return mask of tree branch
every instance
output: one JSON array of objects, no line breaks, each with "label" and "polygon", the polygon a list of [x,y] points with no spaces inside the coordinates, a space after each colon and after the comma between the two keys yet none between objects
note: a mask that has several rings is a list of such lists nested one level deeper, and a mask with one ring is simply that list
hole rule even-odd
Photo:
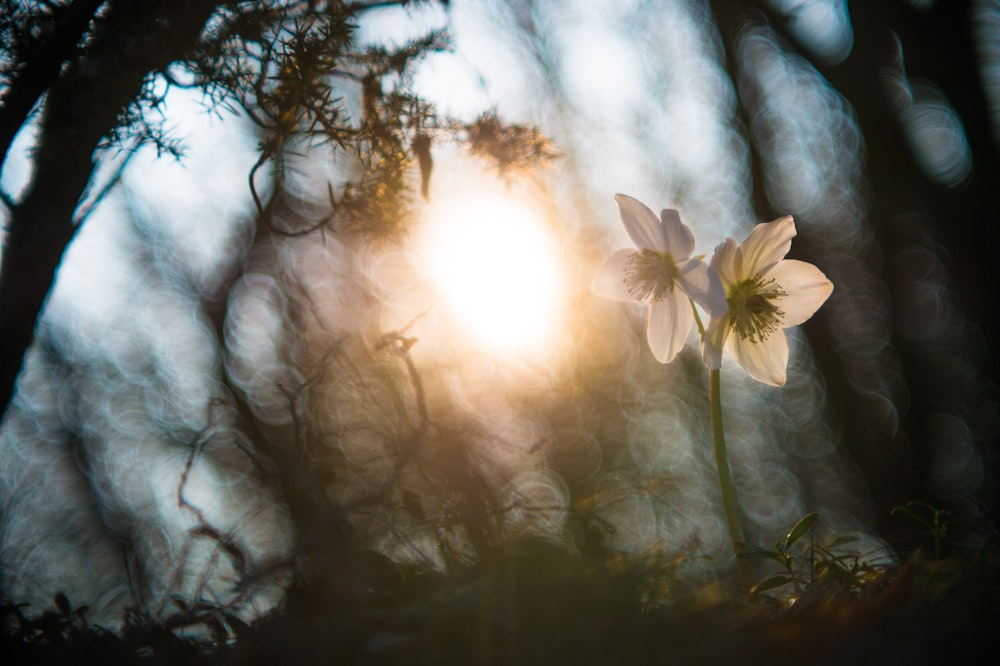
[{"label": "tree branch", "polygon": [[32,342],[36,321],[54,279],[62,254],[74,236],[73,213],[93,171],[92,154],[142,88],[146,75],[179,59],[196,44],[205,23],[218,3],[210,0],[151,0],[139,4],[125,0],[111,0],[92,28],[85,56],[66,67],[47,91],[40,127],[32,180],[9,219],[7,242],[0,270],[0,407],[4,412],[14,394],[16,380],[25,353]]},{"label": "tree branch", "polygon": [[[40,48],[14,76],[10,86],[0,97],[0,167],[4,163],[10,146],[14,138],[45,91],[55,82],[64,63],[75,56],[82,38],[97,10],[105,0],[78,0],[67,7]],[[16,57],[24,54],[12,54]]]}]

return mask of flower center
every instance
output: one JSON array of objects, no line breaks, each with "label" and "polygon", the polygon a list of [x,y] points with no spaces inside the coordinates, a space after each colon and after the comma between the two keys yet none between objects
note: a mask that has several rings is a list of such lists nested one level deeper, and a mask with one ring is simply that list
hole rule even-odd
[{"label": "flower center", "polygon": [[773,332],[779,328],[785,314],[775,302],[788,295],[773,278],[765,281],[760,276],[739,281],[731,286],[726,297],[729,307],[729,323],[733,331],[743,339],[755,343],[764,341]]},{"label": "flower center", "polygon": [[625,265],[625,283],[630,295],[638,301],[648,301],[653,302],[662,300],[667,294],[672,292],[676,280],[679,276],[679,272],[673,257],[668,253],[662,253],[649,249],[643,249],[629,257]]}]

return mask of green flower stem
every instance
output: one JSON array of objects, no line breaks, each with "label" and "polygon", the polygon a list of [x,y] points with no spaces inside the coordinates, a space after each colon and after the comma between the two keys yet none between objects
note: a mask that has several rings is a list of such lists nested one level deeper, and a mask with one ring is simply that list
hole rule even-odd
[{"label": "green flower stem", "polygon": [[720,381],[720,369],[711,369],[710,374],[710,394],[712,427],[716,462],[725,515],[736,559],[737,570],[741,585],[745,591],[749,591],[753,585],[753,574],[751,561],[738,556],[745,548],[745,539],[742,528],[739,506],[735,489],[732,479],[725,442],[722,415]]},{"label": "green flower stem", "polygon": [[689,302],[691,306],[696,324],[702,341],[704,344],[705,333],[705,329],[699,314],[696,306],[693,300],[689,298]]}]

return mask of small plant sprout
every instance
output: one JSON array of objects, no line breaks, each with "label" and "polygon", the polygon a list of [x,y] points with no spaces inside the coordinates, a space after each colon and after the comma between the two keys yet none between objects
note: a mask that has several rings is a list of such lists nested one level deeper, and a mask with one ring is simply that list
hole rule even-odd
[{"label": "small plant sprout", "polygon": [[[785,384],[789,351],[784,329],[803,323],[827,300],[834,286],[818,268],[805,262],[785,259],[797,230],[790,215],[755,227],[741,245],[730,237],[717,247],[709,267],[694,252],[694,236],[675,210],[664,209],[658,219],[649,207],[626,195],[615,195],[623,225],[638,249],[615,251],[599,268],[592,284],[598,294],[618,300],[649,303],[647,339],[654,357],[661,363],[670,363],[682,348],[695,321],[702,338],[703,357],[710,370],[710,403],[714,449],[724,511],[736,559],[737,570],[743,590],[751,590],[753,583],[751,561],[760,552],[787,560],[787,550],[814,526],[817,514],[809,514],[794,527],[775,551],[746,551],[739,506],[726,450],[721,403],[720,370],[724,348],[754,379],[776,387]],[[794,581],[787,576],[770,579],[753,588],[757,592]],[[710,317],[707,328],[703,326],[696,305],[704,309]]]},{"label": "small plant sprout", "polygon": [[[785,539],[776,542],[774,550],[749,547],[738,554],[738,558],[747,560],[758,559],[769,559],[778,563],[784,568],[784,572],[772,575],[757,584],[750,589],[750,594],[754,595],[790,584],[794,584],[798,594],[804,582],[796,574],[796,559],[791,552],[793,546],[797,543],[807,534],[812,534],[819,517],[819,513],[814,512],[801,517],[786,535]],[[811,537],[810,562],[814,559],[815,543]],[[810,567],[810,579],[812,576],[812,567]]]},{"label": "small plant sprout", "polygon": [[892,509],[891,514],[902,513],[925,527],[933,539],[934,559],[941,559],[943,546],[953,514],[947,510],[938,508],[925,502],[917,500],[912,500],[903,505],[896,506]]},{"label": "small plant sprout", "polygon": [[783,539],[775,542],[774,550],[750,546],[738,556],[746,560],[770,560],[778,563],[783,570],[766,577],[750,589],[751,597],[791,585],[793,592],[782,598],[790,605],[808,597],[813,599],[856,598],[880,586],[887,563],[882,550],[876,549],[862,553],[857,546],[859,538],[857,534],[839,534],[818,542],[814,531],[820,515],[814,511],[800,518]]}]

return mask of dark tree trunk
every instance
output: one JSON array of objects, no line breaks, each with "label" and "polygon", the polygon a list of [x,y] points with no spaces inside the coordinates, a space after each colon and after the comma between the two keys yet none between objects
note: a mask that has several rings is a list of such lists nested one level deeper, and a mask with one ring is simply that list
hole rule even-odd
[{"label": "dark tree trunk", "polygon": [[[146,75],[182,57],[196,44],[204,25],[218,2],[207,0],[111,0],[95,23],[84,50],[48,88],[42,116],[32,180],[19,203],[10,214],[0,278],[0,407],[4,412],[12,399],[25,352],[32,342],[36,321],[55,278],[58,265],[75,232],[72,217],[93,170],[93,153],[117,122],[121,113],[139,94]],[[21,77],[17,83],[26,91],[45,87],[50,81],[53,71],[42,69],[36,79]],[[67,39],[74,38],[73,44],[50,47],[63,54],[73,51],[79,36],[67,31]],[[8,98],[31,97],[29,93],[12,90]]]},{"label": "dark tree trunk", "polygon": [[78,0],[65,8],[56,19],[51,31],[32,52],[24,55],[28,59],[14,77],[9,87],[0,98],[0,165],[5,161],[11,143],[38,101],[59,76],[61,67],[78,54],[81,41],[103,0]]}]

